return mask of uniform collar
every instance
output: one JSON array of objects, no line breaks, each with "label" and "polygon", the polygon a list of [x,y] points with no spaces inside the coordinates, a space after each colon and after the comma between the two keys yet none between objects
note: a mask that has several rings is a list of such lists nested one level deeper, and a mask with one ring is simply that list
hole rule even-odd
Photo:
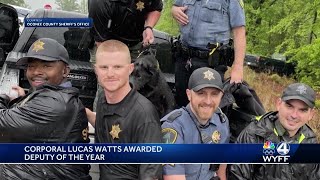
[{"label": "uniform collar", "polygon": [[67,81],[63,83],[59,85],[59,86],[67,88],[70,87],[72,87],[72,85],[70,81]]},{"label": "uniform collar", "polygon": [[211,118],[205,125],[201,125],[197,119],[190,106],[191,106],[190,103],[186,106],[187,111],[189,112],[192,119],[196,124],[199,128],[205,128],[209,126],[211,124],[215,125],[216,127],[217,125],[215,121],[215,116],[218,114],[214,113]]},{"label": "uniform collar", "polygon": [[114,104],[108,104],[105,97],[104,92],[102,98],[104,99],[103,104],[103,110],[105,115],[112,115],[116,114],[122,117],[125,117],[130,111],[130,109],[134,104],[136,100],[137,96],[136,97],[137,92],[136,92],[133,87],[129,92],[125,97],[125,98],[118,103]]},{"label": "uniform collar", "polygon": [[279,119],[278,119],[274,122],[275,128],[275,130],[278,136],[283,138],[283,140],[287,141],[285,142],[293,143],[298,142],[299,138],[301,135],[301,127],[298,131],[293,137],[290,137],[288,132],[286,130],[282,125],[283,124],[281,124]]}]

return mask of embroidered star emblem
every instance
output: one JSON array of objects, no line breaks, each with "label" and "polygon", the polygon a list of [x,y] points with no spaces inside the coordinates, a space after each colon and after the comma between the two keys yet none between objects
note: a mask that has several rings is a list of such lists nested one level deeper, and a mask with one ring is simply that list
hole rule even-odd
[{"label": "embroidered star emblem", "polygon": [[204,74],[204,79],[209,79],[207,80],[215,79],[213,75],[213,72],[212,72],[208,70],[202,74]]},{"label": "embroidered star emblem", "polygon": [[119,140],[119,133],[123,130],[120,129],[119,124],[117,125],[112,125],[112,130],[109,132],[113,139],[118,138]]},{"label": "embroidered star emblem", "polygon": [[33,45],[33,49],[31,50],[38,52],[39,50],[43,50],[44,49],[43,45],[46,44],[40,40],[37,40]]},{"label": "embroidered star emblem", "polygon": [[305,86],[301,85],[299,86],[298,86],[296,91],[297,91],[301,94],[306,94],[306,92],[307,88]]},{"label": "embroidered star emblem", "polygon": [[136,2],[137,10],[142,11],[145,7],[144,6],[144,2],[140,1],[137,3]]}]

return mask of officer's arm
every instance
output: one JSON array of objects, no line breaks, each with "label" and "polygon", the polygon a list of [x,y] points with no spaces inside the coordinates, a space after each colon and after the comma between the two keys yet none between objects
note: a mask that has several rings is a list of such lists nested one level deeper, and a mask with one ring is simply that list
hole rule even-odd
[{"label": "officer's arm", "polygon": [[[146,18],[145,24],[144,28],[145,27],[149,26],[153,28],[155,26],[159,19],[161,14],[161,12],[163,8],[163,4],[162,0],[153,0]],[[150,30],[149,27],[148,29]]]},{"label": "officer's arm", "polygon": [[54,97],[49,94],[44,93],[37,95],[28,101],[17,106],[9,109],[0,109],[0,130],[11,132],[17,132],[18,129],[21,133],[24,131],[30,133],[35,127],[39,127],[39,125],[43,125],[50,124],[59,120],[61,116],[67,110],[66,105],[63,100],[58,98],[58,96]]},{"label": "officer's arm", "polygon": [[216,173],[217,173],[217,174],[220,179],[221,180],[227,180],[226,175],[226,171],[227,165],[225,164],[221,164],[220,163],[219,168]]},{"label": "officer's arm", "polygon": [[94,127],[95,127],[96,116],[96,112],[94,112],[87,108],[85,108],[87,116],[88,119],[90,124]]},{"label": "officer's arm", "polygon": [[144,46],[148,46],[150,44],[154,42],[154,37],[152,28],[155,26],[158,21],[160,17],[161,13],[161,12],[156,10],[148,13],[147,18],[145,22],[145,27],[149,27],[147,28],[145,28],[143,32],[143,44]]},{"label": "officer's arm", "polygon": [[7,95],[3,94],[0,94],[0,109],[6,109],[10,100],[10,99]]},{"label": "officer's arm", "polygon": [[245,27],[243,26],[238,26],[240,27],[235,27],[232,29],[233,33],[234,41],[234,50],[235,54],[234,59],[235,57],[233,64],[231,74],[231,78],[230,83],[236,82],[241,82],[241,81],[243,78],[243,66],[245,54],[246,44]]},{"label": "officer's arm", "polygon": [[[174,121],[178,121],[176,119],[182,115],[182,111],[176,111],[172,113],[161,120],[165,122],[161,125],[162,129],[162,137],[163,143],[172,144],[184,144],[184,139],[181,126],[176,122]],[[184,180],[186,179],[185,174],[185,165],[183,164],[165,164],[163,167],[163,176],[164,180]]]},{"label": "officer's arm", "polygon": [[145,27],[149,26],[153,28],[157,23],[161,15],[161,12],[156,10],[154,11],[152,11],[147,14],[147,18],[145,22]]},{"label": "officer's arm", "polygon": [[165,180],[186,180],[185,175],[164,175],[163,178]]},{"label": "officer's arm", "polygon": [[[146,122],[142,124],[135,130],[136,134],[133,138],[134,142],[141,143],[161,143],[161,130],[159,116],[154,107],[150,107],[146,109],[144,113],[140,113],[136,115],[138,117],[135,117],[141,119],[145,119]],[[161,172],[162,165],[158,164],[141,164],[138,169],[139,173],[139,180],[147,180],[160,179],[162,170]]]}]

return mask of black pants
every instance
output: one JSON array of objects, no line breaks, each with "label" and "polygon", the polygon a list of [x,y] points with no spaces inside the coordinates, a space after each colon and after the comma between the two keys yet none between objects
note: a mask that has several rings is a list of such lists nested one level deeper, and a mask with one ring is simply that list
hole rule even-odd
[{"label": "black pants", "polygon": [[[191,67],[187,68],[186,69],[187,62],[189,58],[187,57],[182,57],[178,55],[176,55],[175,60],[176,58],[175,65],[175,80],[176,96],[176,100],[178,107],[186,106],[187,105],[189,101],[186,94],[186,90],[188,87],[188,81],[191,74],[194,70],[203,67],[208,67],[208,60],[206,59],[202,59],[195,57],[191,58]],[[222,80],[224,79],[224,74],[227,69],[227,66],[221,65],[218,66],[214,68],[221,76]]]}]

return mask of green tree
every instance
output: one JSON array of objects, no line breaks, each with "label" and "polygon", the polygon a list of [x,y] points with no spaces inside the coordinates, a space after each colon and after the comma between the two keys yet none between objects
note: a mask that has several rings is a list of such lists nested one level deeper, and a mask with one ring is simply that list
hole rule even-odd
[{"label": "green tree", "polygon": [[289,0],[285,0],[281,1],[277,0],[248,0],[245,7],[247,24],[246,26],[247,34],[247,52],[268,56],[276,52],[287,55],[291,61],[297,64],[296,73],[296,78],[300,81],[307,83],[319,89],[320,85],[320,69],[316,68],[320,63],[320,55],[317,51],[320,46],[320,42],[317,38],[320,31],[320,23],[318,17],[320,6],[320,0],[307,0],[303,1]]},{"label": "green tree", "polygon": [[79,12],[79,3],[78,5],[77,0],[55,0],[55,3],[60,7],[59,9],[67,11],[74,11]]},{"label": "green tree", "polygon": [[84,14],[88,14],[88,0],[80,0],[79,8],[80,12]]},{"label": "green tree", "polygon": [[172,35],[177,35],[179,30],[178,29],[178,25],[174,19],[173,18],[171,14],[171,8],[174,0],[164,0],[163,3],[164,3],[164,7],[162,11],[162,13],[160,19],[155,28],[162,31],[166,32]]}]

